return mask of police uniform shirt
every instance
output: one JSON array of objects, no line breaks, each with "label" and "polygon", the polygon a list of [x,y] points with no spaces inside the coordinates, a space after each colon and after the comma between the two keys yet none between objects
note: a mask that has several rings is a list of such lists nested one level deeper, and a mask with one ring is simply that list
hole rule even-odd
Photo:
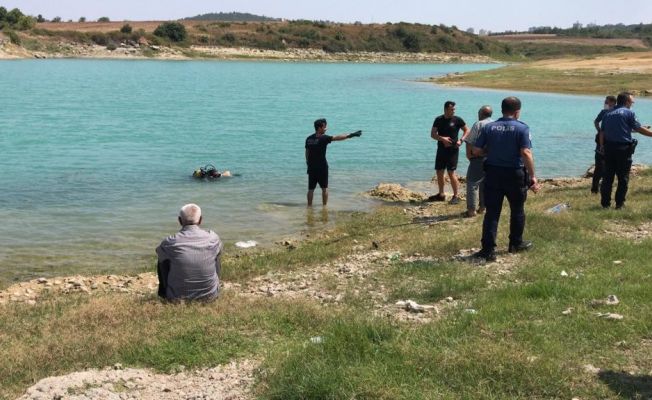
[{"label": "police uniform shirt", "polygon": [[491,166],[517,169],[523,168],[524,164],[521,155],[522,148],[532,148],[529,130],[527,125],[515,119],[509,118],[501,118],[496,121],[490,123],[484,126],[479,137],[475,143],[475,147],[487,149],[486,164]]},{"label": "police uniform shirt", "polygon": [[305,147],[308,152],[307,158],[308,172],[328,170],[328,164],[326,158],[326,153],[327,147],[333,140],[332,136],[324,134],[318,137],[316,133],[309,136],[306,140]]},{"label": "police uniform shirt", "polygon": [[624,106],[620,106],[609,112],[603,117],[601,127],[604,132],[604,138],[606,142],[622,144],[628,144],[632,142],[631,132],[640,128],[641,124],[637,120],[634,112]]},{"label": "police uniform shirt", "polygon": [[[460,129],[466,125],[465,121],[461,118],[454,116],[451,118],[447,118],[446,119],[444,115],[440,115],[434,120],[433,124],[433,128],[437,128],[437,135],[444,137],[450,137],[453,142],[457,142]],[[438,143],[438,147],[445,147],[443,143],[440,140]]]}]

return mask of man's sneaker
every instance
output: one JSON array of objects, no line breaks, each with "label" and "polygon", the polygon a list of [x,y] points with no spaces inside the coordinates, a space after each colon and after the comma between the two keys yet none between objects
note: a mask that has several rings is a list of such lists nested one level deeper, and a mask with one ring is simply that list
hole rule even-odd
[{"label": "man's sneaker", "polygon": [[481,250],[471,255],[473,256],[470,257],[477,259],[481,259],[490,262],[496,261],[496,255],[494,251],[491,251]]},{"label": "man's sneaker", "polygon": [[442,202],[446,200],[446,199],[445,195],[440,193],[440,194],[435,195],[428,197],[429,198],[425,201],[432,202]]},{"label": "man's sneaker", "polygon": [[508,252],[511,253],[515,253],[530,250],[528,249],[532,248],[533,244],[531,241],[523,241],[519,244],[510,244],[508,248]]},{"label": "man's sneaker", "polygon": [[449,202],[449,204],[454,205],[456,205],[460,203],[460,198],[457,196],[453,196]]},{"label": "man's sneaker", "polygon": [[623,208],[624,207],[624,203],[619,203],[621,204],[616,204],[615,209],[618,210]]},{"label": "man's sneaker", "polygon": [[475,210],[467,210],[462,213],[462,217],[465,218],[472,218],[476,216],[477,214]]}]

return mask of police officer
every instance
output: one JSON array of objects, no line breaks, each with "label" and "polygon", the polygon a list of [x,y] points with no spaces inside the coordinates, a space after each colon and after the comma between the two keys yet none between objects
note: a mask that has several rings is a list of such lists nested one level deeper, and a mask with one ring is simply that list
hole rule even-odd
[{"label": "police officer", "polygon": [[611,195],[614,177],[618,176],[618,183],[615,196],[616,209],[623,208],[628,188],[629,173],[632,165],[632,157],[637,141],[633,139],[631,133],[635,131],[647,136],[652,136],[652,132],[649,128],[641,126],[631,108],[634,103],[634,98],[631,93],[623,92],[618,95],[615,109],[605,114],[602,120],[600,143],[604,143],[604,152],[605,168],[601,190],[601,204],[603,208],[609,208],[611,204]]},{"label": "police officer", "polygon": [[502,102],[501,108],[503,117],[484,126],[479,137],[475,143],[473,150],[475,156],[486,155],[485,168],[485,200],[486,212],[483,223],[482,249],[473,256],[489,261],[494,261],[496,257],[495,253],[497,230],[504,197],[507,197],[511,211],[509,243],[508,251],[512,253],[527,250],[532,246],[532,242],[523,240],[523,233],[525,225],[525,217],[524,204],[526,200],[528,187],[536,193],[539,189],[535,173],[529,130],[527,125],[519,121],[521,106],[521,101],[515,97],[507,97]]}]

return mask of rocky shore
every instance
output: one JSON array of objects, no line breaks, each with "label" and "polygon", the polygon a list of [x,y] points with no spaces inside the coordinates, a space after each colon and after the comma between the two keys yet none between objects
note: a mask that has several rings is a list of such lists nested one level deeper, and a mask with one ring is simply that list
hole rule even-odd
[{"label": "rocky shore", "polygon": [[77,43],[70,41],[60,41],[46,44],[47,51],[41,50],[33,50],[11,43],[8,37],[0,33],[0,59],[24,59],[35,58],[39,59],[58,58],[124,59],[153,59],[176,60],[203,59],[234,60],[272,60],[290,62],[308,61],[323,62],[397,63],[490,63],[495,61],[486,56],[448,53],[376,52],[357,52],[335,53],[326,52],[320,49],[308,49],[292,48],[284,50],[270,50],[240,47],[234,48],[211,46],[172,47],[151,45],[145,42],[128,42],[118,43],[115,49],[110,50],[105,46]]},{"label": "rocky shore", "polygon": [[[296,275],[274,274],[256,278],[244,285],[235,283],[223,282],[223,290],[231,290],[244,295],[261,295],[274,297],[279,295],[293,297],[301,296],[313,298],[323,303],[336,303],[341,300],[340,289],[325,291],[319,288],[317,283],[322,281],[325,274],[332,275],[345,281],[354,275],[366,278],[371,272],[374,265],[383,265],[394,257],[401,257],[390,250],[379,251],[380,244],[373,242],[368,243],[357,243],[354,249],[357,253],[343,260],[319,266]],[[23,303],[34,305],[43,298],[74,294],[95,295],[114,293],[132,294],[138,296],[152,296],[156,294],[158,279],[155,273],[143,273],[136,275],[119,275],[75,276],[48,278],[43,277],[24,282],[17,283],[0,292],[0,306],[10,303]],[[413,217],[415,223],[431,225],[451,219],[451,215],[446,215],[445,204],[439,203],[428,203],[426,193],[409,189],[399,184],[389,183],[382,183],[364,194],[371,197],[393,203],[411,204],[403,211]],[[582,177],[545,179],[541,180],[544,190],[573,187],[585,184],[592,176],[592,167]],[[652,228],[646,225],[626,232],[634,238],[645,237]],[[632,176],[636,176],[650,167],[636,163],[632,168]],[[298,245],[290,241],[278,242],[290,251]],[[460,190],[462,197],[465,190]]]}]

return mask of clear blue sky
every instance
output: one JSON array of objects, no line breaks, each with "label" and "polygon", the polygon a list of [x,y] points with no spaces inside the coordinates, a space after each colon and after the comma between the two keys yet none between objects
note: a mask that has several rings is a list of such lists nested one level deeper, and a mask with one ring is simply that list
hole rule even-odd
[{"label": "clear blue sky", "polygon": [[445,1],[435,0],[333,0],[329,1],[293,0],[223,0],[219,1],[195,0],[0,0],[0,4],[8,9],[17,7],[29,15],[41,14],[48,19],[58,16],[65,20],[76,20],[83,15],[90,21],[105,15],[112,20],[166,20],[182,18],[210,12],[227,12],[236,11],[289,19],[329,20],[339,22],[417,22],[421,23],[454,25],[464,29],[472,27],[478,30],[482,28],[494,31],[515,30],[525,30],[529,27],[546,25],[568,27],[575,22],[604,24],[611,23],[652,23],[652,0],[628,0],[617,2],[610,0],[496,0],[492,1],[462,0]]}]

